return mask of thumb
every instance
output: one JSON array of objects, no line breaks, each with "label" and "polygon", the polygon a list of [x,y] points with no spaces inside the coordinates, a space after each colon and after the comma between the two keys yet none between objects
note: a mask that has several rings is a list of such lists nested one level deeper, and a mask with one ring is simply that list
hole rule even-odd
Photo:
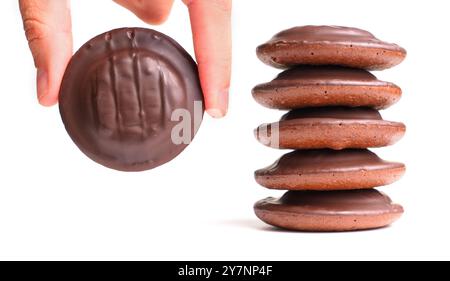
[{"label": "thumb", "polygon": [[19,5],[22,16],[25,32],[37,71],[37,93],[39,101],[42,105],[49,106],[57,103],[58,97],[59,89],[65,69],[72,54],[72,39],[71,28],[70,5],[69,0],[19,0]]}]

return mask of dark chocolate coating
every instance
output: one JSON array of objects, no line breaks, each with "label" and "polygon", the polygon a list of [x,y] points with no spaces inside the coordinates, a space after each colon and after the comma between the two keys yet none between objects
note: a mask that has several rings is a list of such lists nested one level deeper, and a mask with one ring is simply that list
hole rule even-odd
[{"label": "dark chocolate coating", "polygon": [[255,175],[269,175],[273,174],[282,175],[287,175],[300,173],[305,174],[321,173],[340,172],[347,172],[365,170],[379,170],[404,167],[402,163],[384,161],[374,153],[366,149],[347,149],[341,150],[321,149],[319,150],[299,150],[293,151],[284,155],[269,167],[255,171]]},{"label": "dark chocolate coating", "polygon": [[357,28],[337,26],[300,26],[288,29],[275,34],[269,42],[272,43],[294,42],[303,43],[311,43],[318,44],[316,43],[329,44],[338,44],[367,47],[373,47],[397,51],[407,52],[403,48],[395,44],[382,41],[376,38],[374,35],[367,31]]},{"label": "dark chocolate coating", "polygon": [[392,83],[380,80],[367,70],[336,66],[317,66],[301,65],[285,70],[269,83],[261,84],[261,86],[267,85],[270,86],[309,85],[344,85],[367,86],[396,86]]},{"label": "dark chocolate coating", "polygon": [[322,118],[341,119],[348,120],[346,119],[357,120],[382,120],[380,113],[375,109],[364,107],[348,108],[350,107],[319,107],[315,108],[305,108],[293,110],[290,111],[281,117],[281,121],[305,118]]},{"label": "dark chocolate coating", "polygon": [[327,215],[368,216],[379,215],[387,213],[402,213],[403,209],[400,205],[394,204],[388,196],[374,189],[369,189],[365,190],[353,190],[331,191],[287,191],[280,199],[268,198],[257,203],[259,208],[264,209],[271,209],[270,205],[274,206],[279,205],[278,211],[282,207],[285,212],[293,213],[297,213],[305,215]]},{"label": "dark chocolate coating", "polygon": [[62,119],[68,133],[79,148],[88,156],[98,163],[114,169],[126,171],[139,171],[153,168],[168,162],[179,154],[188,144],[175,144],[171,137],[172,130],[181,120],[171,121],[172,114],[175,109],[183,109],[190,113],[191,137],[193,137],[197,129],[194,123],[194,102],[201,102],[198,125],[203,115],[203,98],[198,75],[197,65],[188,53],[173,39],[154,30],[141,28],[120,28],[97,36],[86,43],[75,53],[66,70],[60,90],[59,106]]}]

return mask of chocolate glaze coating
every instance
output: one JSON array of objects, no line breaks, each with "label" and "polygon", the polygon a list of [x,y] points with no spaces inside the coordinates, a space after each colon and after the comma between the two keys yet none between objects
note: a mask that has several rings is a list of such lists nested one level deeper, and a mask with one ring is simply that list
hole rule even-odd
[{"label": "chocolate glaze coating", "polygon": [[292,110],[285,114],[281,117],[281,121],[298,119],[303,118],[322,118],[341,119],[348,120],[346,119],[357,120],[383,120],[380,114],[377,110],[371,108],[361,107],[354,108],[342,107],[320,107],[316,108],[307,108]]},{"label": "chocolate glaze coating", "polygon": [[357,28],[337,26],[313,26],[304,26],[294,27],[280,32],[274,35],[268,42],[271,43],[276,43],[295,42],[309,44],[307,43],[314,44],[320,43],[325,44],[340,44],[347,45],[352,44],[352,46],[374,47],[397,51],[406,52],[403,48],[395,44],[382,41],[377,38],[370,32]]},{"label": "chocolate glaze coating", "polygon": [[349,149],[341,150],[321,149],[319,150],[299,150],[293,151],[284,155],[271,165],[263,169],[257,170],[254,174],[259,176],[266,175],[287,175],[300,173],[307,174],[337,172],[343,172],[379,170],[404,167],[402,163],[384,161],[374,153],[366,149]]},{"label": "chocolate glaze coating", "polygon": [[[126,171],[139,171],[154,168],[169,161],[178,155],[188,144],[174,144],[171,138],[172,129],[180,122],[170,120],[174,109],[184,109],[191,114],[191,134],[193,137],[197,129],[194,123],[194,101],[202,102],[203,98],[198,76],[197,66],[191,57],[179,44],[169,37],[154,30],[139,28],[120,28],[97,36],[83,45],[72,58],[66,70],[60,91],[59,102],[61,116],[67,131],[78,147],[88,156],[98,163],[114,169]],[[201,102],[199,118],[203,115],[203,104]]]},{"label": "chocolate glaze coating", "polygon": [[393,204],[390,198],[386,195],[374,189],[369,189],[365,190],[354,190],[332,191],[287,191],[280,199],[270,198],[264,199],[257,203],[258,208],[270,209],[270,205],[278,205],[285,208],[286,212],[299,213],[307,215],[346,215],[350,216],[354,215],[363,216],[377,215],[392,212],[399,213],[403,212],[403,208],[399,205]]},{"label": "chocolate glaze coating", "polygon": [[301,65],[303,66],[298,66],[285,70],[277,75],[271,82],[256,86],[257,88],[266,86],[267,87],[274,87],[294,85],[332,85],[377,86],[396,86],[395,84],[377,79],[377,77],[368,71],[362,69],[334,66],[323,66]]}]

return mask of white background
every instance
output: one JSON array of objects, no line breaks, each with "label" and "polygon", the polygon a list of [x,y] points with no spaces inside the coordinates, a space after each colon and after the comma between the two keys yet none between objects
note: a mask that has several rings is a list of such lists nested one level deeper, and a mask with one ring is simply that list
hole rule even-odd
[{"label": "white background", "polygon": [[[290,1],[234,0],[233,39],[234,62],[229,115],[221,121],[206,117],[193,143],[175,160],[154,170],[140,173],[123,173],[104,168],[84,156],[72,142],[63,127],[57,107],[45,108],[38,105],[35,96],[34,66],[23,33],[17,1],[0,1],[0,21],[2,28],[0,51],[0,127],[0,259],[245,259],[449,259],[450,220],[449,149],[448,129],[450,94],[449,89],[450,39],[447,1],[388,1]],[[272,79],[278,71],[261,63],[255,56],[255,47],[282,29],[304,24],[330,24],[352,26],[369,30],[381,39],[399,44],[408,50],[407,59],[399,66],[389,70],[375,73],[381,79],[394,82],[402,87],[404,94],[400,102],[382,113],[385,119],[405,122],[408,135],[395,146],[376,150],[381,157],[390,160],[405,161],[408,173],[397,183],[381,189],[406,208],[404,216],[391,227],[379,230],[347,233],[301,233],[278,231],[259,221],[253,214],[252,204],[263,197],[282,194],[259,186],[253,180],[253,171],[272,163],[283,152],[262,146],[253,138],[252,129],[261,123],[277,120],[282,112],[263,108],[252,99],[250,92],[254,85]],[[91,37],[110,29],[126,26],[146,26],[130,13],[108,0],[98,1],[72,1],[75,50]],[[177,0],[170,18],[164,25],[155,28],[174,38],[193,55],[187,9]]]}]

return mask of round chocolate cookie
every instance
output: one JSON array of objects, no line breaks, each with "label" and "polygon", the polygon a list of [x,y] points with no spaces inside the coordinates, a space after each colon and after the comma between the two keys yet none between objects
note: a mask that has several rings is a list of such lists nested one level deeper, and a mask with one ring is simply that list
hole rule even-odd
[{"label": "round chocolate cookie", "polygon": [[302,190],[333,190],[366,189],[389,184],[397,180],[404,174],[405,168],[404,164],[395,162],[389,162],[381,159],[374,153],[366,149],[355,149],[337,150],[324,149],[320,150],[299,150],[288,153],[284,155],[274,163],[266,168],[255,171],[255,178],[258,183],[265,187],[273,189]]},{"label": "round chocolate cookie", "polygon": [[397,102],[401,96],[401,89],[396,85],[392,83],[379,80],[369,72],[364,70],[333,66],[298,66],[280,73],[273,81],[258,85],[252,90],[252,94],[255,100],[262,105],[269,108],[282,109],[289,109],[309,107],[328,106],[342,106],[357,107],[362,106],[383,109],[388,107]]},{"label": "round chocolate cookie", "polygon": [[392,67],[400,63],[406,57],[406,51],[398,45],[381,41],[368,32],[360,29],[347,27],[335,26],[300,26],[282,31],[277,34],[265,44],[261,45],[257,48],[257,56],[265,63],[279,68],[288,67],[301,64],[314,65],[337,65],[374,70],[380,70]]},{"label": "round chocolate cookie", "polygon": [[305,149],[310,149],[329,148],[333,149],[358,148],[378,147],[387,146],[393,144],[403,137],[405,130],[405,126],[403,123],[387,121],[383,120],[381,116],[377,110],[369,108],[325,107],[311,108],[297,109],[289,112],[283,116],[279,122],[268,124],[264,124],[255,129],[255,136],[262,144],[276,148]]},{"label": "round chocolate cookie", "polygon": [[[123,28],[110,31],[97,36],[86,43],[75,53],[66,70],[60,90],[59,105],[61,116],[67,131],[75,143],[85,154],[98,163],[114,169],[126,171],[139,171],[153,168],[168,162],[179,154],[188,144],[200,125],[203,114],[203,98],[198,75],[197,65],[191,57],[179,44],[169,37],[153,30],[140,28]],[[185,131],[178,130],[178,126],[182,126],[185,121]]]},{"label": "round chocolate cookie", "polygon": [[270,197],[256,202],[254,206],[254,210],[258,218],[271,225],[290,230],[305,231],[345,231],[369,229],[377,228],[387,226],[399,218],[403,212],[402,206],[393,203],[389,197],[375,189],[367,190],[329,191],[325,192],[317,191],[288,191],[279,199]]}]

